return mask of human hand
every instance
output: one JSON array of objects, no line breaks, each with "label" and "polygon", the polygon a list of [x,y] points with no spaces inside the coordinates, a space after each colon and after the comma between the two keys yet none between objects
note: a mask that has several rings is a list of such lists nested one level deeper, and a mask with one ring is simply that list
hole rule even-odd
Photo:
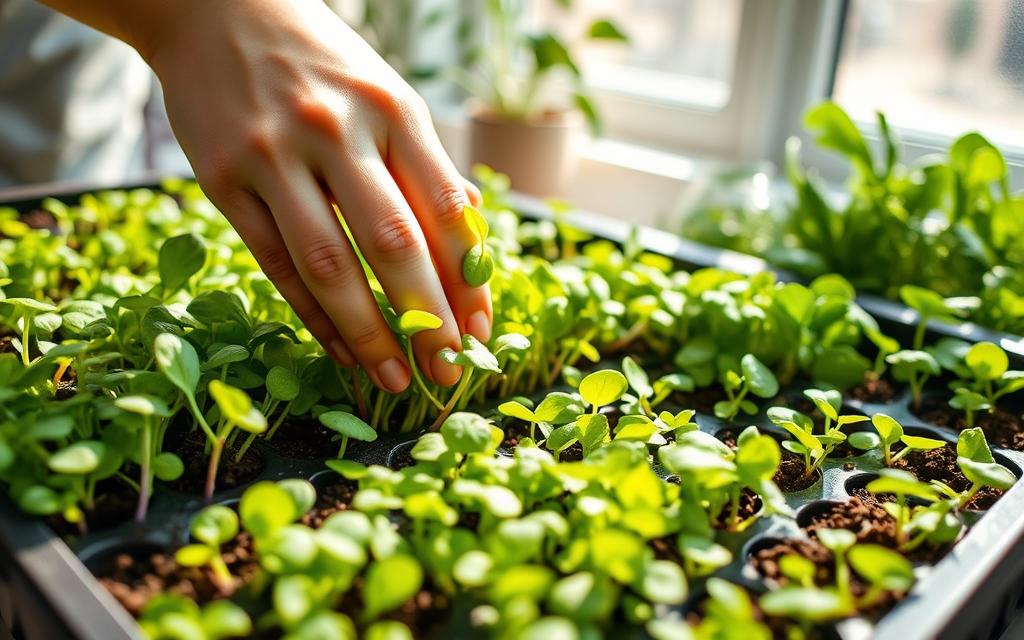
[{"label": "human hand", "polygon": [[488,287],[469,287],[462,275],[462,258],[476,240],[463,218],[463,205],[480,199],[477,190],[460,176],[440,144],[424,101],[357,35],[321,2],[310,0],[251,0],[213,3],[188,0],[173,4],[173,14],[148,32],[140,48],[162,82],[170,122],[206,194],[223,211],[263,269],[314,336],[336,360],[348,367],[359,363],[378,387],[397,393],[410,383],[410,367],[376,303],[356,254],[331,206],[336,203],[355,241],[398,313],[413,309],[431,312],[443,320],[442,327],[413,337],[415,359],[425,374],[437,384],[452,385],[461,371],[436,356],[442,347],[459,348],[461,333],[471,333],[484,342],[490,337],[492,312]]}]

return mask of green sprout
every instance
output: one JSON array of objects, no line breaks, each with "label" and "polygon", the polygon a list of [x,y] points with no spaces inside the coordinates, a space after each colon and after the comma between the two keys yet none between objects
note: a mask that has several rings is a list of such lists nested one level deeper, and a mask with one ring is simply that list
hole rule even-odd
[{"label": "green sprout", "polygon": [[324,426],[340,435],[341,442],[337,456],[338,460],[343,458],[350,438],[366,442],[374,442],[377,438],[377,432],[360,418],[351,413],[343,411],[327,411],[318,416],[320,423]]},{"label": "green sprout", "polygon": [[[946,442],[932,438],[906,435],[902,425],[892,417],[885,414],[876,414],[870,418],[876,432],[857,432],[850,435],[848,439],[851,446],[858,449],[867,451],[877,449],[881,451],[885,465],[889,467],[913,451],[925,451],[945,446]],[[902,443],[903,448],[894,454],[891,448],[898,443]]]},{"label": "green sprout", "polygon": [[745,397],[750,393],[758,397],[767,399],[776,396],[779,388],[778,381],[772,371],[752,354],[746,354],[740,361],[741,373],[731,370],[726,371],[723,378],[723,386],[729,400],[717,402],[714,407],[714,412],[717,417],[724,420],[733,420],[741,410],[747,414],[754,415],[757,411],[757,406]]},{"label": "green sprout", "polygon": [[150,497],[154,475],[165,481],[174,480],[182,474],[184,469],[182,461],[174,453],[162,451],[163,438],[166,427],[164,420],[172,414],[165,402],[155,397],[143,395],[130,395],[117,398],[114,403],[116,407],[127,413],[137,417],[141,422],[138,457],[140,462],[139,497],[134,520],[141,522],[145,519]]},{"label": "green sprout", "polygon": [[186,545],[177,550],[174,557],[177,563],[183,566],[192,567],[209,566],[217,586],[223,591],[230,591],[232,576],[221,555],[220,549],[222,545],[234,538],[238,533],[239,524],[238,515],[229,507],[218,505],[212,505],[201,510],[193,519],[190,525],[190,533],[197,542]]},{"label": "green sprout", "polygon": [[962,366],[956,368],[961,378],[952,384],[954,395],[949,402],[951,407],[965,411],[966,426],[974,427],[976,411],[994,411],[999,400],[1006,395],[1024,389],[1024,371],[1010,370],[1008,356],[1002,348],[990,342],[980,342],[971,346],[964,354]]},{"label": "green sprout", "polygon": [[988,487],[999,490],[1006,490],[1016,483],[1017,478],[1008,468],[995,461],[983,431],[978,427],[961,430],[957,444],[957,464],[961,471],[971,484],[964,492],[958,493],[946,485],[940,484],[940,488],[945,494],[955,498],[958,506],[962,508],[983,488]]},{"label": "green sprout", "polygon": [[15,345],[20,351],[22,363],[26,368],[31,363],[30,354],[32,332],[31,330],[35,324],[35,319],[40,316],[45,320],[44,324],[49,324],[49,319],[55,316],[59,327],[60,316],[56,314],[57,307],[49,303],[40,301],[30,298],[7,298],[0,300],[0,305],[10,306],[13,310],[12,315],[14,325],[20,327],[21,332],[19,345]]}]

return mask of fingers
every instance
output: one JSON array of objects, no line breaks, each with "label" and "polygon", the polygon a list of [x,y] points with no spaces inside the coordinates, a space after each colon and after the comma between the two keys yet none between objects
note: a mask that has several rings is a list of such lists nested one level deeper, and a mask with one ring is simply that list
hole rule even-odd
[{"label": "fingers", "polygon": [[434,330],[422,331],[413,337],[414,353],[420,368],[434,382],[447,386],[454,384],[461,373],[460,369],[441,360],[436,354],[445,347],[459,349],[460,333],[432,260],[424,235],[416,218],[383,161],[374,154],[356,158],[340,154],[324,162],[324,178],[338,201],[346,222],[357,244],[382,286],[390,302],[398,313],[413,310],[427,311],[441,318],[443,326]]},{"label": "fingers", "polygon": [[330,318],[300,278],[270,211],[262,200],[251,194],[240,190],[233,195],[229,202],[217,204],[226,214],[229,221],[249,248],[262,269],[313,336],[336,361],[347,367],[355,366],[356,360]]},{"label": "fingers", "polygon": [[313,176],[304,168],[280,168],[276,175],[259,181],[261,188],[260,194],[269,206],[296,270],[309,291],[340,333],[349,349],[377,386],[394,393],[404,390],[410,382],[410,370],[398,343],[383,317],[371,291],[361,264],[338,219]]},{"label": "fingers", "polygon": [[427,123],[390,137],[387,157],[392,173],[420,223],[435,261],[448,300],[462,333],[470,333],[485,343],[490,338],[492,317],[490,294],[488,286],[472,287],[464,279],[462,267],[465,254],[477,241],[465,221],[462,209],[466,203],[480,204],[480,191],[460,175],[445,152],[432,127]]}]

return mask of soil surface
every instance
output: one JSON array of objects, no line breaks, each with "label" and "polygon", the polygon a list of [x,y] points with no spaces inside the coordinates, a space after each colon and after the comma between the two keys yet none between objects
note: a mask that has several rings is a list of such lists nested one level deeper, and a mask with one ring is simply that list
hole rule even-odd
[{"label": "soil surface", "polygon": [[391,459],[391,468],[396,471],[407,467],[413,466],[417,461],[411,456],[412,446],[403,446],[401,449],[397,450]]},{"label": "soil surface", "polygon": [[317,420],[288,417],[282,424],[269,442],[270,447],[282,456],[306,460],[335,457],[341,443],[331,440],[336,434],[320,424]]},{"label": "soil surface", "polygon": [[[819,586],[827,586],[835,583],[835,561],[832,552],[815,540],[789,539],[757,551],[751,556],[750,561],[759,574],[766,579],[785,586],[789,582],[781,570],[779,562],[785,555],[800,555],[811,561],[815,565],[814,582]],[[902,599],[903,594],[887,592],[884,598],[869,610],[862,612],[870,616],[877,615],[889,609]],[[850,584],[852,594],[857,597],[863,596],[868,591],[868,584],[852,572]]]},{"label": "soil surface", "polygon": [[796,492],[804,490],[813,485],[820,477],[818,473],[814,473],[809,476],[804,476],[805,466],[803,460],[799,457],[787,451],[783,451],[779,467],[773,479],[783,492]]},{"label": "soil surface", "polygon": [[866,375],[864,380],[861,384],[854,387],[849,390],[846,395],[862,402],[873,403],[886,403],[890,402],[900,393],[900,389],[886,376],[876,379]]},{"label": "soil surface", "polygon": [[[172,426],[166,438],[167,449],[179,455],[185,465],[185,471],[179,479],[168,485],[178,491],[196,494],[201,494],[204,490],[209,459],[205,453],[206,437],[200,429],[190,432],[179,426]],[[216,481],[216,488],[234,488],[253,480],[261,473],[264,467],[264,461],[254,447],[249,448],[242,460],[235,462],[235,454],[245,438],[239,437],[233,447],[225,447],[221,456]]]},{"label": "soil surface", "polygon": [[[1024,417],[1018,413],[1013,413],[998,407],[994,412],[975,412],[975,425],[982,429],[990,443],[1006,448],[1017,450],[1024,450]],[[914,410],[915,415],[926,421],[936,425],[960,431],[966,428],[964,413],[949,406],[945,398],[924,398],[920,410]]]},{"label": "soil surface", "polygon": [[357,483],[343,478],[339,478],[335,484],[317,487],[317,499],[312,509],[300,519],[301,523],[314,528],[319,528],[328,517],[338,512],[347,510],[351,508],[352,501],[358,488]]},{"label": "soil surface", "polygon": [[231,595],[253,580],[260,571],[254,555],[252,537],[247,533],[243,532],[221,547],[221,556],[231,572],[232,580],[227,584],[218,584],[208,567],[182,567],[175,562],[173,554],[164,552],[142,553],[118,553],[106,567],[100,567],[96,573],[99,583],[132,614],[138,617],[146,603],[153,597],[165,593],[178,594],[201,604]]},{"label": "soil surface", "polygon": [[[761,510],[763,503],[760,497],[748,488],[744,488],[740,493],[739,510],[738,508],[740,521],[742,521],[753,516]],[[715,522],[715,528],[727,529],[729,521],[732,515],[732,507],[730,503],[727,503],[718,516]]]},{"label": "soil surface", "polygon": [[676,392],[673,396],[673,401],[677,403],[684,409],[694,409],[701,413],[714,416],[714,403],[728,399],[727,395],[718,385],[710,387],[700,388],[688,393]]},{"label": "soil surface", "polygon": [[505,425],[504,430],[505,436],[502,445],[508,448],[512,449],[518,446],[519,442],[524,438],[529,437],[530,431],[530,427],[528,423],[520,420],[512,420]]},{"label": "soil surface", "polygon": [[[823,512],[814,515],[804,529],[813,539],[818,529],[846,529],[852,531],[856,536],[858,543],[872,543],[895,549],[900,545],[897,537],[895,520],[886,512],[877,498],[869,501],[856,496],[845,501],[832,505]],[[948,547],[938,548],[922,546],[905,555],[912,560],[933,563],[944,555]]]}]

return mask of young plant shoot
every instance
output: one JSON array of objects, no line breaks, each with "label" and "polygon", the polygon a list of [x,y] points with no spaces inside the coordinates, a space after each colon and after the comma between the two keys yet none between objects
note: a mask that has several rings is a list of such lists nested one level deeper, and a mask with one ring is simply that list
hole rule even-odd
[{"label": "young plant shoot", "polygon": [[194,517],[190,526],[191,536],[197,541],[180,548],[175,554],[175,561],[182,566],[195,567],[208,566],[214,578],[215,583],[222,592],[228,593],[232,591],[232,576],[221,555],[221,546],[235,537],[238,533],[239,523],[238,516],[235,511],[225,506],[213,505],[205,508]]},{"label": "young plant shoot", "polygon": [[[927,437],[906,435],[902,425],[892,417],[885,414],[876,414],[870,418],[876,432],[858,432],[851,434],[848,438],[850,445],[858,449],[867,451],[876,449],[880,451],[885,465],[890,467],[896,462],[914,451],[926,451],[939,448],[946,445],[944,441]],[[895,444],[903,444],[902,449],[894,453],[892,449]]]},{"label": "young plant shoot", "polygon": [[750,394],[766,399],[774,397],[778,393],[779,385],[773,372],[752,354],[747,354],[740,360],[740,373],[729,369],[725,372],[722,383],[729,400],[720,401],[715,404],[714,411],[716,417],[725,420],[733,420],[741,410],[745,413],[751,415],[757,413],[757,405],[745,397]]}]

